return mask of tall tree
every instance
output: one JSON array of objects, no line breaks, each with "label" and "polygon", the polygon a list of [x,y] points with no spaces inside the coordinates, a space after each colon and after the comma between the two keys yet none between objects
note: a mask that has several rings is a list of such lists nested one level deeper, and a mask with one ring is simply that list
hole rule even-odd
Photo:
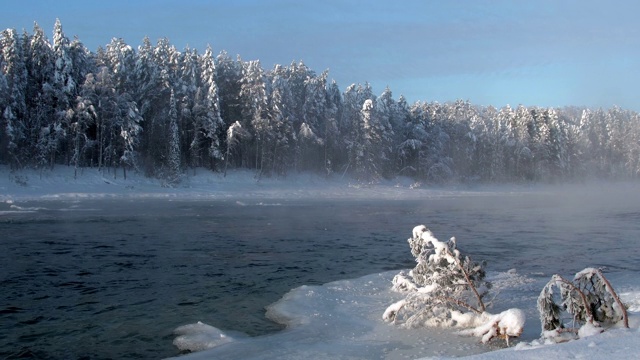
[{"label": "tall tree", "polygon": [[115,85],[120,93],[128,93],[133,95],[136,87],[134,83],[135,80],[134,75],[137,57],[133,48],[125,43],[122,38],[113,38],[110,43],[106,46],[106,51],[103,65],[107,66],[112,72]]},{"label": "tall tree", "polygon": [[200,60],[200,86],[197,91],[196,102],[194,106],[193,115],[195,134],[191,143],[190,148],[196,158],[204,162],[199,165],[206,163],[209,168],[215,169],[217,163],[223,159],[221,139],[224,127],[224,123],[220,114],[220,103],[219,92],[216,80],[217,75],[215,62],[211,47],[207,47],[205,53]]},{"label": "tall tree", "polygon": [[169,131],[167,158],[167,180],[170,185],[176,185],[180,182],[181,174],[180,138],[178,124],[178,111],[174,91],[171,89],[168,115]]},{"label": "tall tree", "polygon": [[421,103],[417,102],[408,110],[408,115],[402,130],[402,140],[397,149],[399,161],[399,175],[410,176],[418,179],[423,177],[426,172],[423,166],[424,160],[426,156],[426,144],[428,137],[424,125],[424,120],[423,107]]},{"label": "tall tree", "polygon": [[26,98],[28,111],[29,142],[30,146],[29,153],[33,155],[32,164],[41,169],[50,163],[50,152],[55,151],[48,143],[51,139],[43,135],[49,133],[54,122],[55,100],[52,87],[54,75],[53,49],[42,28],[36,23],[29,44],[27,60],[28,80],[27,94]]},{"label": "tall tree", "polygon": [[21,153],[21,149],[27,149],[26,142],[28,139],[26,119],[27,113],[26,101],[27,81],[27,70],[25,62],[25,55],[23,51],[23,42],[14,29],[7,29],[2,32],[0,39],[0,47],[2,51],[2,59],[0,63],[4,77],[3,83],[6,88],[4,103],[4,107],[0,109],[0,116],[3,120],[4,136],[0,141],[3,145],[3,152],[6,152],[6,159],[14,169],[23,167],[23,162],[29,158],[29,154]]},{"label": "tall tree", "polygon": [[326,92],[327,101],[326,102],[326,109],[324,121],[324,170],[326,175],[330,175],[335,170],[337,165],[341,162],[345,163],[343,146],[340,142],[339,123],[342,112],[342,97],[338,85],[334,79],[327,87]]},{"label": "tall tree", "polygon": [[319,169],[323,169],[325,139],[324,141],[324,133],[325,127],[323,123],[326,119],[327,105],[326,86],[327,72],[323,72],[321,76],[308,76],[304,83],[304,102],[302,108],[303,123],[302,123],[299,131],[300,157],[299,170]]},{"label": "tall tree", "polygon": [[242,116],[241,96],[242,62],[240,59],[234,60],[223,50],[216,58],[215,63],[216,67],[215,82],[218,86],[220,106],[220,115],[225,125],[225,129],[236,122],[241,120]]},{"label": "tall tree", "polygon": [[376,115],[372,128],[372,138],[377,139],[374,147],[375,155],[380,163],[380,174],[385,177],[389,177],[396,173],[397,169],[393,162],[395,159],[393,145],[395,138],[394,123],[398,124],[401,120],[395,118],[401,116],[398,112],[397,108],[397,104],[393,97],[391,90],[387,87],[375,103],[375,111]]},{"label": "tall tree", "polygon": [[[69,137],[71,133],[70,128],[74,111],[74,103],[77,92],[77,79],[73,76],[78,72],[74,67],[71,43],[64,33],[59,19],[57,18],[54,26],[53,43],[54,77],[52,86],[54,102],[54,131],[49,131],[49,136],[54,137],[49,141],[54,144],[61,155],[65,156],[65,163],[68,163],[70,159],[70,149],[72,142]],[[56,152],[51,152],[51,166],[54,166]]]},{"label": "tall tree", "polygon": [[90,151],[92,141],[88,140],[87,133],[88,128],[95,125],[96,113],[93,105],[89,96],[80,96],[76,103],[74,121],[71,125],[70,129],[73,134],[73,151],[72,162],[74,166],[74,178],[77,177],[78,170],[80,165],[83,165],[84,155],[85,151]]},{"label": "tall tree", "polygon": [[259,61],[250,61],[243,64],[243,69],[241,83],[242,113],[245,123],[241,123],[245,129],[249,129],[254,135],[253,151],[255,152],[255,159],[253,163],[256,169],[260,171],[264,168],[264,150],[273,139],[273,130],[267,116],[267,92],[264,71],[261,66]]}]

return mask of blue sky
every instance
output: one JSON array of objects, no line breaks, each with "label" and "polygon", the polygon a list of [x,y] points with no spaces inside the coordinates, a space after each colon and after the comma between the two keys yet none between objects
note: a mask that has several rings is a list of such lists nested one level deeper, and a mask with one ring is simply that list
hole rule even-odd
[{"label": "blue sky", "polygon": [[402,93],[411,103],[418,100],[443,102],[462,99],[481,105],[515,105],[609,107],[613,105],[640,111],[640,20],[640,1],[550,0],[441,0],[368,1],[352,0],[217,0],[158,0],[62,1],[28,0],[7,2],[0,13],[0,27],[32,32],[34,20],[45,30],[50,39],[55,19],[59,18],[68,37],[76,36],[92,51],[109,43],[112,37],[120,37],[136,48],[147,35],[154,43],[158,38],[167,37],[179,50],[188,45],[201,51],[210,43],[216,53],[223,50],[247,60],[260,59],[264,68],[301,60],[317,72],[327,69],[343,90],[351,83],[370,82],[378,95],[388,84],[396,98]]}]

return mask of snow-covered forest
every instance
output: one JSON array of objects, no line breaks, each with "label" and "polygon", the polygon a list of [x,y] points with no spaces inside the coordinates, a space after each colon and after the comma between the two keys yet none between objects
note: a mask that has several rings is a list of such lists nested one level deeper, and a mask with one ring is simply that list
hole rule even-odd
[{"label": "snow-covered forest", "polygon": [[246,61],[223,52],[215,55],[210,47],[202,54],[190,47],[179,51],[165,37],[154,44],[146,37],[136,50],[118,38],[92,53],[78,39],[70,40],[57,20],[51,42],[37,23],[31,33],[7,29],[0,34],[0,163],[15,169],[29,168],[46,169],[62,164],[77,167],[100,167],[118,174],[134,169],[174,184],[188,171],[201,166],[221,173],[233,168],[255,169],[259,175],[274,176],[296,171],[348,174],[365,183],[401,175],[429,183],[472,182],[568,181],[587,177],[625,179],[640,177],[640,119],[638,113],[616,107],[608,109],[479,106],[460,100],[448,103],[422,102],[409,103],[401,95],[396,99],[388,88],[377,96],[368,83],[349,85],[342,91],[325,70],[319,74],[299,61],[265,70],[258,61]]}]

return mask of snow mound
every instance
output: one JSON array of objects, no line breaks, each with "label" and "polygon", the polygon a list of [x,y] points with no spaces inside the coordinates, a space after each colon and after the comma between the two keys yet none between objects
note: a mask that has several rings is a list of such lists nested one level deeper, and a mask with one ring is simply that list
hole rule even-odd
[{"label": "snow mound", "polygon": [[[509,337],[519,337],[522,333],[524,329],[526,318],[524,311],[515,308],[513,309],[509,309],[501,313],[493,315],[486,313],[485,312],[479,321],[483,323],[473,329],[463,330],[459,333],[483,338],[481,342],[486,343],[490,340],[496,337],[501,337],[506,339],[508,346],[509,342]],[[461,314],[465,316],[470,314]],[[462,320],[457,319],[459,323]]]},{"label": "snow mound", "polygon": [[212,348],[235,340],[234,339],[215,327],[197,321],[197,323],[180,326],[174,330],[174,335],[177,335],[173,342],[173,343],[179,350],[195,352]]}]

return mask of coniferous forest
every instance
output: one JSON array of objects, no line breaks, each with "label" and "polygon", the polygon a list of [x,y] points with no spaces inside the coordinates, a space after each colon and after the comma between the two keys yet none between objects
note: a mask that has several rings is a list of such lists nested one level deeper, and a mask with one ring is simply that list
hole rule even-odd
[{"label": "coniferous forest", "polygon": [[189,48],[178,51],[165,37],[154,44],[146,37],[136,50],[119,38],[91,53],[79,40],[66,38],[60,22],[56,21],[51,42],[37,23],[31,34],[8,29],[0,34],[0,162],[14,170],[25,168],[49,169],[61,164],[77,168],[97,167],[116,175],[136,170],[176,185],[185,173],[203,167],[220,173],[239,168],[254,169],[259,176],[280,176],[295,171],[347,175],[365,183],[401,175],[426,183],[473,182],[572,181],[586,178],[636,180],[640,174],[640,119],[638,113],[615,107],[609,109],[475,106],[467,101],[409,103],[401,96],[395,99],[389,87],[377,96],[367,82],[340,89],[325,70],[319,74],[299,61],[265,70],[258,61],[245,61],[223,52],[215,55],[210,47],[201,54]]}]

